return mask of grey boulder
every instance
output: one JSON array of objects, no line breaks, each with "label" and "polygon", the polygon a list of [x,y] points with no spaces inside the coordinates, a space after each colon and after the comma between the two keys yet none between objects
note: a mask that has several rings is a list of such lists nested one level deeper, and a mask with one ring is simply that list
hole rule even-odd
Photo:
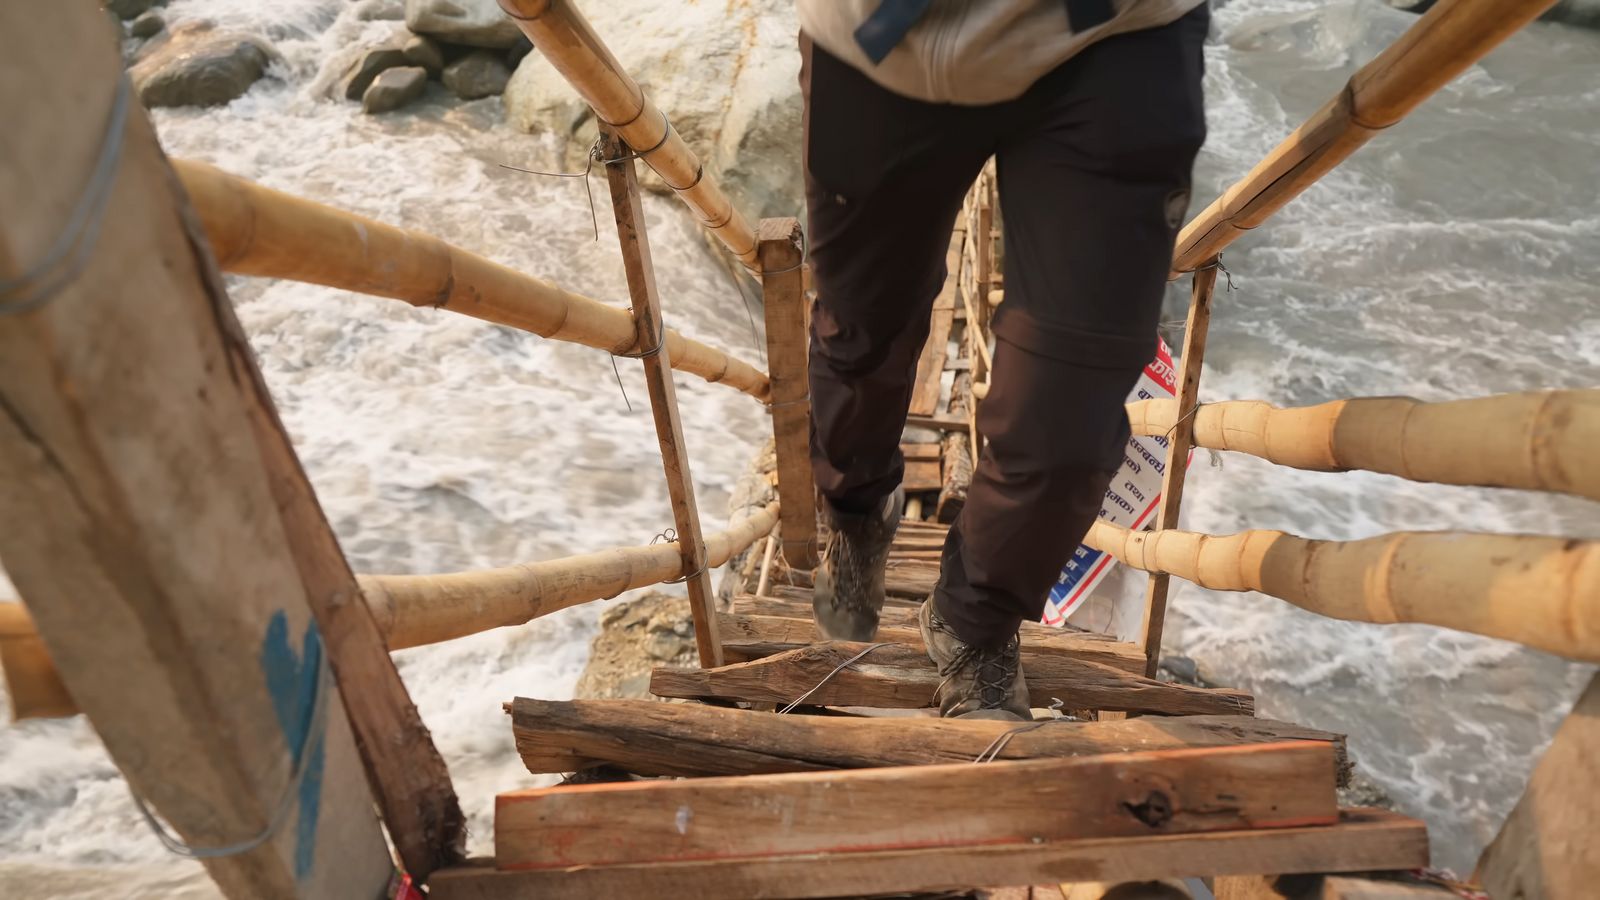
[{"label": "grey boulder", "polygon": [[427,70],[430,75],[437,76],[444,67],[444,54],[438,42],[424,35],[412,35],[405,43],[402,50],[407,65],[419,66]]},{"label": "grey boulder", "polygon": [[427,71],[419,67],[401,67],[384,70],[375,78],[362,96],[363,111],[371,115],[398,109],[412,102],[421,96],[427,84]]},{"label": "grey boulder", "polygon": [[129,33],[133,37],[142,39],[152,37],[165,29],[165,22],[161,15],[153,11],[147,11],[133,20],[129,27]]},{"label": "grey boulder", "polygon": [[443,67],[442,79],[445,86],[461,99],[470,100],[502,94],[511,76],[511,71],[498,54],[485,50],[476,50]]},{"label": "grey boulder", "polygon": [[104,0],[103,6],[123,20],[134,19],[148,10],[154,5],[153,0]]},{"label": "grey boulder", "polygon": [[513,20],[506,15],[495,0],[406,0],[405,22],[413,33],[429,35],[447,43],[498,49],[505,49],[515,44],[521,33]]},{"label": "grey boulder", "polygon": [[387,70],[408,65],[407,60],[402,49],[397,46],[375,48],[366,52],[350,67],[343,80],[343,93],[346,98],[352,100],[362,99],[367,90],[381,73]]},{"label": "grey boulder", "polygon": [[130,77],[145,107],[212,106],[226,104],[245,93],[252,84],[264,75],[273,53],[263,40],[243,33],[215,30],[207,22],[182,25],[170,32],[170,36],[151,52],[141,57],[130,70]]}]

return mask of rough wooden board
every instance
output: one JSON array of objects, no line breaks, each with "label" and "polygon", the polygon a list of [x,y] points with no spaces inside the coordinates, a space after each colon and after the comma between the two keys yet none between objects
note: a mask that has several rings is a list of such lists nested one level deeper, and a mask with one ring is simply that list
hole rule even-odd
[{"label": "rough wooden board", "polygon": [[1600,747],[1600,674],[1595,675],[1559,729],[1553,741],[1536,766],[1524,794],[1478,862],[1478,878],[1492,896],[1572,900],[1594,897],[1600,889]]},{"label": "rough wooden board", "polygon": [[794,568],[811,569],[816,565],[818,555],[814,480],[810,462],[810,412],[808,370],[808,336],[804,321],[805,298],[799,266],[802,260],[800,224],[793,218],[761,219],[757,232],[761,269],[772,273],[763,280],[764,313],[768,344],[767,353],[772,396],[771,411],[776,450],[783,558]]},{"label": "rough wooden board", "polygon": [[[794,650],[824,639],[811,621],[795,618],[720,613],[719,627],[729,659],[749,660]],[[1024,662],[1036,655],[1061,655],[1106,665],[1131,674],[1142,674],[1144,658],[1133,645],[1119,642],[1082,638],[1075,632],[1053,629],[1048,633],[1031,629],[1023,641]],[[886,625],[882,622],[873,640],[891,642],[921,648],[923,644],[920,630],[913,617],[896,614],[894,619],[911,618],[907,624]]]},{"label": "rough wooden board", "polygon": [[670,892],[703,900],[749,900],[753,898],[816,898],[958,888],[1020,880],[1041,882],[1126,881],[1168,877],[1200,877],[1261,872],[1352,871],[1414,868],[1428,863],[1427,831],[1421,822],[1379,810],[1346,810],[1336,826],[1052,842],[1036,844],[802,855],[747,860],[605,866],[514,872],[497,872],[488,859],[439,873],[431,884],[430,900],[590,900],[597,897],[655,897]]},{"label": "rough wooden board", "polygon": [[901,442],[900,447],[901,453],[907,461],[916,460],[932,460],[937,461],[940,457],[940,445],[935,442]]},{"label": "rough wooden board", "polygon": [[497,868],[509,869],[743,858],[776,855],[944,847],[1332,824],[1337,818],[1333,748],[1322,742],[1281,742],[1269,744],[1147,751],[1049,759],[919,766],[563,786],[501,793],[496,801],[494,842]]},{"label": "rough wooden board", "polygon": [[[811,621],[813,617],[810,589],[791,586],[774,586],[771,596],[738,595],[734,598],[733,613],[741,615],[781,617]],[[1075,641],[1095,641],[1119,643],[1116,655],[1129,658],[1137,657],[1142,661],[1143,656],[1134,645],[1117,641],[1113,635],[1049,626],[1035,622],[1022,622],[1019,630],[1025,642],[1049,639],[1052,635],[1071,634]],[[881,611],[880,626],[917,628],[916,606],[887,606]]]},{"label": "rough wooden board", "polygon": [[[1033,707],[1048,707],[1059,698],[1071,709],[1109,709],[1173,715],[1218,714],[1251,714],[1254,698],[1241,691],[1196,688],[1135,676],[1107,666],[1060,656],[1034,656],[1023,661]],[[709,670],[658,668],[652,672],[650,692],[661,697],[790,702],[820,683],[831,671],[871,645],[845,642],[826,642],[749,662]],[[918,708],[931,705],[940,676],[922,648],[889,643],[881,646],[827,680],[806,701],[817,706],[864,706]]]},{"label": "rough wooden board", "polygon": [[909,410],[913,415],[933,415],[937,407],[940,393],[942,375],[953,318],[953,309],[936,309],[931,313],[929,334],[918,363]]},{"label": "rough wooden board", "polygon": [[[605,763],[646,777],[766,774],[779,772],[969,762],[1014,728],[1014,723],[913,716],[871,719],[851,717],[782,715],[697,704],[665,704],[653,701],[549,701],[518,698],[507,705],[519,752],[531,773],[571,772]],[[1313,740],[1333,745],[1340,785],[1347,783],[1350,769],[1343,736],[1301,726],[1246,716],[1147,717],[1110,722],[1056,720],[1045,726],[1015,733],[997,749],[999,759],[1024,759],[1117,752]]]},{"label": "rough wooden board", "polygon": [[906,460],[902,485],[906,491],[936,491],[942,486],[942,480],[940,462],[936,459],[929,460]]},{"label": "rough wooden board", "polygon": [[[647,382],[651,411],[683,564],[698,653],[703,666],[721,665],[722,659],[715,621],[715,591],[711,581],[691,470],[670,362],[670,352],[664,343],[664,316],[657,286],[635,166],[632,160],[604,165],[637,332],[637,343]],[[633,152],[610,126],[602,129],[602,152],[608,160],[620,160]],[[797,295],[799,278],[797,272],[784,282]],[[772,355],[780,354],[779,344],[769,338]],[[805,481],[797,474],[790,481],[791,488]],[[773,380],[774,399],[778,397],[779,382]],[[790,499],[780,486],[780,502]],[[773,328],[769,299],[769,337]],[[806,517],[814,530],[815,514]],[[793,387],[785,387],[785,394],[792,394]],[[784,463],[780,445],[780,470]]]},{"label": "rough wooden board", "polygon": [[[938,561],[922,560],[908,560],[891,558],[885,566],[885,588],[888,596],[912,599],[920,602],[931,594],[939,576],[940,568]],[[790,573],[791,584],[811,589],[814,583],[810,572],[795,570]]]},{"label": "rough wooden board", "polygon": [[[343,564],[335,545],[319,569],[288,530],[307,514],[327,528],[297,465],[279,466],[257,429],[276,422],[208,253],[136,94],[128,98],[126,123],[108,139],[107,124],[123,68],[103,14],[93,4],[0,4],[0,51],[11,74],[69,65],[73,79],[0,78],[0,109],[14,125],[0,144],[0,190],[9,214],[0,220],[0,281],[15,278],[44,258],[89,182],[104,140],[122,145],[107,188],[103,225],[83,264],[38,308],[0,319],[0,555],[72,697],[80,704],[124,777],[183,840],[207,847],[257,835],[287,788],[294,754],[303,747],[322,658],[331,656],[338,678],[321,680],[326,702],[321,738],[311,753],[319,775],[296,793],[286,826],[252,851],[207,861],[208,872],[228,897],[377,896],[392,868],[341,692],[370,690],[380,716],[400,682],[368,682],[337,621],[315,617],[312,608],[358,597],[345,568],[342,594],[324,591]],[[307,508],[285,510],[285,489]],[[400,747],[391,757],[402,761],[422,747]]]}]

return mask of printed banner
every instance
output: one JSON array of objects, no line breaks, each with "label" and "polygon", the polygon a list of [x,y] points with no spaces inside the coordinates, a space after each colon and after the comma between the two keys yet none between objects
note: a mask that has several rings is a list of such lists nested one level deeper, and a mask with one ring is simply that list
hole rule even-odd
[{"label": "printed banner", "polygon": [[[1168,439],[1158,436],[1132,436],[1129,441],[1120,470],[1108,489],[1099,516],[1112,524],[1132,529],[1142,528],[1154,515],[1159,503],[1168,449]],[[1042,622],[1058,626],[1080,607],[1109,572],[1116,561],[1110,555],[1080,544],[1063,568],[1050,592]],[[1176,393],[1176,375],[1169,348],[1158,338],[1157,356],[1145,367],[1128,400],[1172,399]]]}]

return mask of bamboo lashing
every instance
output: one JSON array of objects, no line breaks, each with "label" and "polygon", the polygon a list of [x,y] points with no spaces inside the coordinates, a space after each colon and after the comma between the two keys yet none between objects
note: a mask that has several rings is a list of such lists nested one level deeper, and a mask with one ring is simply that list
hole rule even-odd
[{"label": "bamboo lashing", "polygon": [[[619,354],[635,351],[636,330],[628,312],[528,276],[420,232],[399,228],[260,186],[199,162],[173,161],[197,212],[221,269],[232,273],[289,279],[406,301],[414,306],[441,308],[556,339],[577,343]],[[713,382],[727,384],[765,402],[769,392],[768,376],[751,365],[669,329],[666,338],[673,367]]]},{"label": "bamboo lashing", "polygon": [[[1600,389],[1530,392],[1434,403],[1405,398],[1357,398],[1300,408],[1278,408],[1261,401],[1231,401],[1201,405],[1192,415],[1195,446],[1241,452],[1279,464],[1314,471],[1367,470],[1424,482],[1554,491],[1600,500],[1600,466],[1595,465],[1595,448],[1600,445]],[[1162,436],[1172,430],[1178,417],[1175,400],[1146,400],[1127,404],[1133,434]]]},{"label": "bamboo lashing", "polygon": [[651,169],[683,200],[703,226],[715,236],[752,272],[759,272],[756,234],[749,221],[732,205],[730,199],[663,114],[615,58],[578,9],[568,0],[500,0],[500,5],[547,60],[566,78],[604,123],[612,127]]},{"label": "bamboo lashing", "polygon": [[1232,535],[1211,535],[1173,530],[1131,531],[1098,520],[1084,541],[1135,568],[1177,576],[1213,590],[1262,592],[1323,616],[1372,623],[1424,623],[1511,641],[1573,659],[1600,663],[1600,541],[1556,537],[1438,532],[1395,533],[1351,542],[1311,540],[1276,531],[1248,531]]},{"label": "bamboo lashing", "polygon": [[[651,545],[619,548],[567,558],[489,570],[437,575],[359,576],[360,585],[392,650],[446,641],[502,626],[517,625],[577,604],[609,597],[686,575],[678,542],[664,542]],[[704,536],[708,568],[715,568],[769,533],[777,522],[779,504],[774,502],[720,532]]]},{"label": "bamboo lashing", "polygon": [[[499,627],[521,624],[562,609],[683,576],[682,556],[676,542],[613,549],[571,557],[492,570],[436,575],[363,575],[356,578],[391,651],[458,638]],[[31,618],[20,604],[0,602],[0,656],[15,719],[71,716],[80,712],[62,686],[56,668],[43,651]],[[769,533],[779,520],[777,501],[705,539],[708,567],[716,568]]]},{"label": "bamboo lashing", "polygon": [[1554,5],[1554,0],[1440,0],[1391,45],[1350,77],[1345,87],[1240,180],[1189,222],[1178,235],[1171,276],[1196,269],[1228,246],[1246,230],[1254,228],[1353,153],[1383,129],[1397,123],[1433,93],[1483,57],[1500,42]]}]

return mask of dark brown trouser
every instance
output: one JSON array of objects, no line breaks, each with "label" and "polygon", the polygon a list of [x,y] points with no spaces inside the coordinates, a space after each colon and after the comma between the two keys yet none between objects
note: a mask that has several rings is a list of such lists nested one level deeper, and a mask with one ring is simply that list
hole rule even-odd
[{"label": "dark brown trouser", "polygon": [[932,104],[897,96],[802,37],[806,102],[805,158],[811,259],[818,291],[811,333],[812,457],[817,485],[830,504],[843,511],[864,511],[899,485],[905,466],[898,447],[933,301],[946,276],[945,252],[963,197],[989,156],[996,156],[1005,236],[1006,294],[992,321],[997,345],[989,395],[979,408],[979,428],[988,438],[963,511],[949,533],[934,603],[963,641],[989,647],[1008,640],[1022,619],[1037,619],[1060,567],[1093,522],[1129,434],[1123,402],[1152,353],[1175,234],[1187,207],[1193,161],[1205,135],[1201,90],[1202,46],[1210,15],[1204,5],[1169,26],[1107,38],[1062,64],[1013,102],[979,107]]}]

